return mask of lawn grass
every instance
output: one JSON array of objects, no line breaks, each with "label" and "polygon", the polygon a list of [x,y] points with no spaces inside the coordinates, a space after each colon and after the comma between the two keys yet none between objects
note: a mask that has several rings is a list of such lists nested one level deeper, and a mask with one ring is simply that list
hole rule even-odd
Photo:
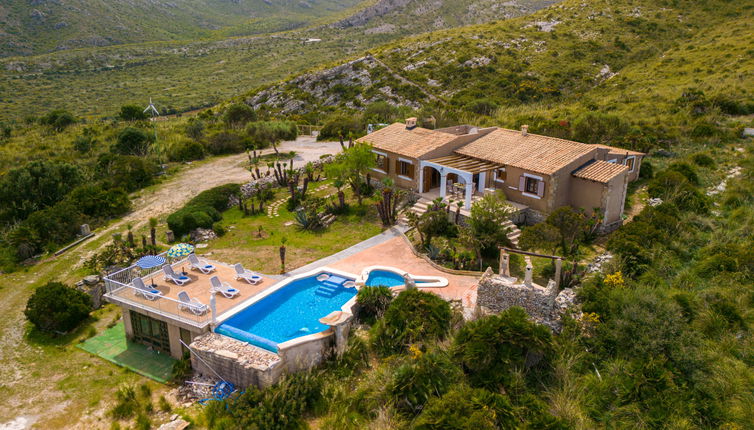
[{"label": "lawn grass", "polygon": [[[286,209],[284,204],[279,207],[277,217],[269,217],[267,213],[246,216],[237,208],[233,208],[223,213],[222,225],[226,228],[227,232],[223,237],[210,241],[208,247],[203,251],[210,252],[213,259],[230,263],[241,263],[247,268],[268,274],[276,274],[281,272],[279,250],[284,237],[286,241],[286,271],[300,267],[340,251],[380,233],[382,229],[381,223],[372,199],[365,199],[363,205],[357,206],[355,200],[349,199],[351,206],[347,212],[338,216],[335,222],[322,231],[306,231],[301,229],[295,221],[295,215]],[[323,196],[336,191],[330,185],[331,181],[310,184],[311,195]],[[286,190],[278,189],[272,202],[285,198],[287,194]],[[329,186],[326,190],[315,191],[323,185]]]}]

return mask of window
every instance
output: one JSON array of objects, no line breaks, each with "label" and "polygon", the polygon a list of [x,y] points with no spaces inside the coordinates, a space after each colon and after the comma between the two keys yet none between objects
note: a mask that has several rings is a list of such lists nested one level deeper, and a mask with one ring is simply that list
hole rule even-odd
[{"label": "window", "polygon": [[397,172],[399,176],[402,176],[410,179],[414,179],[414,168],[412,163],[402,159],[397,161]]},{"label": "window", "polygon": [[539,181],[537,179],[529,177],[525,177],[525,192],[533,194],[537,194],[538,190],[538,185]]},{"label": "window", "polygon": [[635,161],[635,157],[631,156],[629,158],[628,156],[624,162],[624,164],[629,168],[629,172],[633,172],[634,171]]},{"label": "window", "polygon": [[504,168],[499,168],[494,171],[494,177],[495,181],[504,183],[506,181],[507,177],[506,169]]},{"label": "window", "polygon": [[167,324],[163,321],[157,320],[130,310],[131,322],[134,336],[134,340],[145,344],[163,352],[169,354],[170,349]]},{"label": "window", "polygon": [[617,159],[610,159],[606,161],[609,163],[617,163]]},{"label": "window", "polygon": [[388,173],[389,169],[389,165],[388,158],[385,154],[378,153],[374,153],[376,154],[376,168],[383,171],[383,172]]}]

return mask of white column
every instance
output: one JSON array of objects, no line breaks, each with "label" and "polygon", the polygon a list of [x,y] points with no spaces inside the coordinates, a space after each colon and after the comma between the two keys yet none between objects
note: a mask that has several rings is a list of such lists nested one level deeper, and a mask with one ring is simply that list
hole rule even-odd
[{"label": "white column", "polygon": [[440,192],[440,196],[443,200],[446,196],[447,190],[447,174],[443,173],[441,175]]},{"label": "white column", "polygon": [[423,185],[424,167],[423,163],[420,159],[419,164],[419,172],[418,179],[419,177],[418,184],[418,191],[420,194],[426,191],[423,189],[424,183]]},{"label": "white column", "polygon": [[479,175],[479,187],[478,191],[483,194],[486,187],[486,172],[480,172]]},{"label": "white column", "polygon": [[210,301],[211,318],[211,322],[213,327],[216,326],[216,316],[217,312],[216,307],[216,296],[215,298],[216,293],[215,291],[211,291],[210,296],[209,303]]},{"label": "white column", "polygon": [[526,267],[524,285],[528,286],[526,287],[531,287],[533,282],[533,266],[531,260],[529,256],[525,257]]},{"label": "white column", "polygon": [[474,184],[472,178],[466,178],[465,199],[465,209],[470,210],[471,208],[471,204],[473,192]]}]

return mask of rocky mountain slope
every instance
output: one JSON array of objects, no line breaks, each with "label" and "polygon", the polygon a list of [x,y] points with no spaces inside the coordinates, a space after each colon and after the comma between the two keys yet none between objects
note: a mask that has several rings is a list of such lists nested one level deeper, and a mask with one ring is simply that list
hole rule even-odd
[{"label": "rocky mountain slope", "polygon": [[249,34],[283,30],[304,26],[319,18],[338,13],[359,4],[362,0],[121,0],[5,0],[0,3],[0,57],[35,54],[57,50],[159,40],[176,40],[210,36],[215,33],[236,34]]},{"label": "rocky mountain slope", "polygon": [[[751,49],[754,36],[748,28],[754,16],[751,5],[724,1],[699,2],[688,0],[668,1],[630,0],[567,0],[531,15],[505,21],[436,32],[411,38],[373,50],[371,54],[331,68],[315,71],[250,93],[246,101],[257,108],[264,105],[287,114],[322,111],[334,108],[359,109],[378,100],[416,108],[427,105],[463,110],[472,115],[489,115],[510,105],[520,112],[527,106],[565,105],[572,102],[584,103],[589,96],[593,106],[612,102],[612,110],[639,101],[648,114],[653,111],[653,98],[676,99],[685,86],[698,87],[702,90],[726,89],[730,97],[744,100],[754,92],[754,56]],[[636,92],[649,92],[645,98],[635,97]]]}]

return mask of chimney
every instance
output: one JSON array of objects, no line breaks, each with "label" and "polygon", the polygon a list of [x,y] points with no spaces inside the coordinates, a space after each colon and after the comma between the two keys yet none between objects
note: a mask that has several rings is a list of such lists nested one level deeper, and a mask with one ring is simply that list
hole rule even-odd
[{"label": "chimney", "polygon": [[411,130],[415,128],[417,125],[417,118],[415,117],[410,117],[412,118],[408,118],[405,120],[406,128],[407,130]]},{"label": "chimney", "polygon": [[522,125],[521,128],[521,132],[523,136],[528,136],[528,125]]}]

